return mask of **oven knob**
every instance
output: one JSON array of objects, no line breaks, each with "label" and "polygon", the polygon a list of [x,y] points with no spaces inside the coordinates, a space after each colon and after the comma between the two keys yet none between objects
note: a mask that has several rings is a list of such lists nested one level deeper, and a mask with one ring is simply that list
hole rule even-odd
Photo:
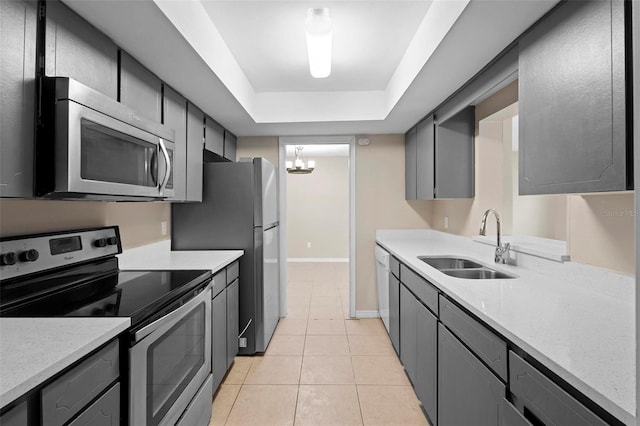
[{"label": "oven knob", "polygon": [[94,241],[94,246],[100,248],[102,248],[106,246],[107,245],[107,241],[105,238],[101,238]]},{"label": "oven knob", "polygon": [[0,255],[0,265],[4,266],[8,266],[13,265],[17,262],[17,257],[15,253],[16,252],[7,252],[9,253],[4,253]]},{"label": "oven knob", "polygon": [[107,244],[110,245],[115,245],[119,242],[118,241],[117,237],[111,237],[107,238]]},{"label": "oven knob", "polygon": [[21,261],[26,262],[31,262],[36,261],[39,257],[39,252],[34,249],[30,249],[20,253],[19,257]]}]

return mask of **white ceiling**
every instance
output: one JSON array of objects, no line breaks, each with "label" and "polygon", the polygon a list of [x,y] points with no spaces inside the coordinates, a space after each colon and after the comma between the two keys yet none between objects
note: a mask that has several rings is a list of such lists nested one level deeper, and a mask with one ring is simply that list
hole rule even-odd
[{"label": "white ceiling", "polygon": [[[330,2],[337,34],[348,33],[336,20],[344,12],[352,20],[357,15],[366,22],[357,27],[366,28],[368,22],[377,23],[366,30],[352,31],[349,40],[355,39],[362,46],[350,57],[359,58],[349,65],[336,63],[332,76],[327,81],[314,81],[306,76],[306,55],[299,57],[303,36],[296,40],[286,33],[304,21],[297,16],[308,7],[324,7],[327,2],[179,0],[62,0],[105,33],[167,83],[238,136],[267,135],[309,135],[403,133],[467,81],[555,4],[558,0],[449,0],[417,1],[363,0]],[[296,15],[291,24],[265,25],[262,20],[273,23],[276,14]],[[341,52],[339,47],[334,60],[348,61],[350,55]],[[375,65],[376,53],[380,63]]]},{"label": "white ceiling", "polygon": [[302,153],[306,161],[307,160],[312,160],[317,157],[349,157],[349,144],[332,144],[326,143],[328,144],[298,145],[286,145],[286,153],[287,159],[295,158],[295,150],[296,146],[300,146],[303,148]]},{"label": "white ceiling", "polygon": [[[261,1],[204,1],[202,5],[256,92],[327,91],[353,91],[384,90],[393,74],[431,3],[425,0],[367,1]],[[305,21],[307,9],[320,6],[329,8],[333,27],[332,74],[323,80],[314,78],[309,74],[305,34]]]}]

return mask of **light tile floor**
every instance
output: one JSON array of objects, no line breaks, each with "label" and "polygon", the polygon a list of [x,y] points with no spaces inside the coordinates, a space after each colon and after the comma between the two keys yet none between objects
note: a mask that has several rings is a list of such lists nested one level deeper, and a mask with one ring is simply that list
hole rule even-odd
[{"label": "light tile floor", "polygon": [[350,425],[428,425],[414,392],[394,351],[382,322],[378,319],[350,320],[348,313],[348,263],[288,263],[288,316],[280,321],[265,355],[250,357],[237,357],[214,399],[211,425],[318,425],[327,426]]}]

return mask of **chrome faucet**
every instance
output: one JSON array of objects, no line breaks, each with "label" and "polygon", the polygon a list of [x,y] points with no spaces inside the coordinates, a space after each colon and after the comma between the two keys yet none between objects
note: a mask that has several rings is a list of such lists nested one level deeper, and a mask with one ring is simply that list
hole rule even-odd
[{"label": "chrome faucet", "polygon": [[486,233],[486,223],[489,213],[493,213],[496,219],[497,227],[497,243],[495,251],[495,257],[494,259],[495,263],[501,263],[506,264],[509,258],[510,243],[505,243],[504,246],[501,242],[501,219],[499,213],[494,209],[489,209],[484,212],[481,222],[481,225],[479,234],[485,237]]}]

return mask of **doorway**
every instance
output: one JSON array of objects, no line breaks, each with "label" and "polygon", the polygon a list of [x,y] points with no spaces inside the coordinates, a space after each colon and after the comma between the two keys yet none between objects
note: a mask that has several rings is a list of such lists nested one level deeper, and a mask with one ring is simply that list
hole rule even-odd
[{"label": "doorway", "polygon": [[[293,283],[315,287],[314,294],[323,294],[327,303],[333,297],[340,301],[340,305],[332,304],[334,311],[326,307],[318,307],[317,315],[322,317],[336,315],[342,311],[344,317],[355,318],[355,136],[279,137],[279,201],[281,225],[280,244],[281,271],[280,317],[295,313],[296,306],[289,306],[289,301],[294,300],[297,289],[293,289]],[[296,151],[299,159],[307,165],[309,160],[316,163],[312,173],[288,173],[287,160],[295,169]]]}]

